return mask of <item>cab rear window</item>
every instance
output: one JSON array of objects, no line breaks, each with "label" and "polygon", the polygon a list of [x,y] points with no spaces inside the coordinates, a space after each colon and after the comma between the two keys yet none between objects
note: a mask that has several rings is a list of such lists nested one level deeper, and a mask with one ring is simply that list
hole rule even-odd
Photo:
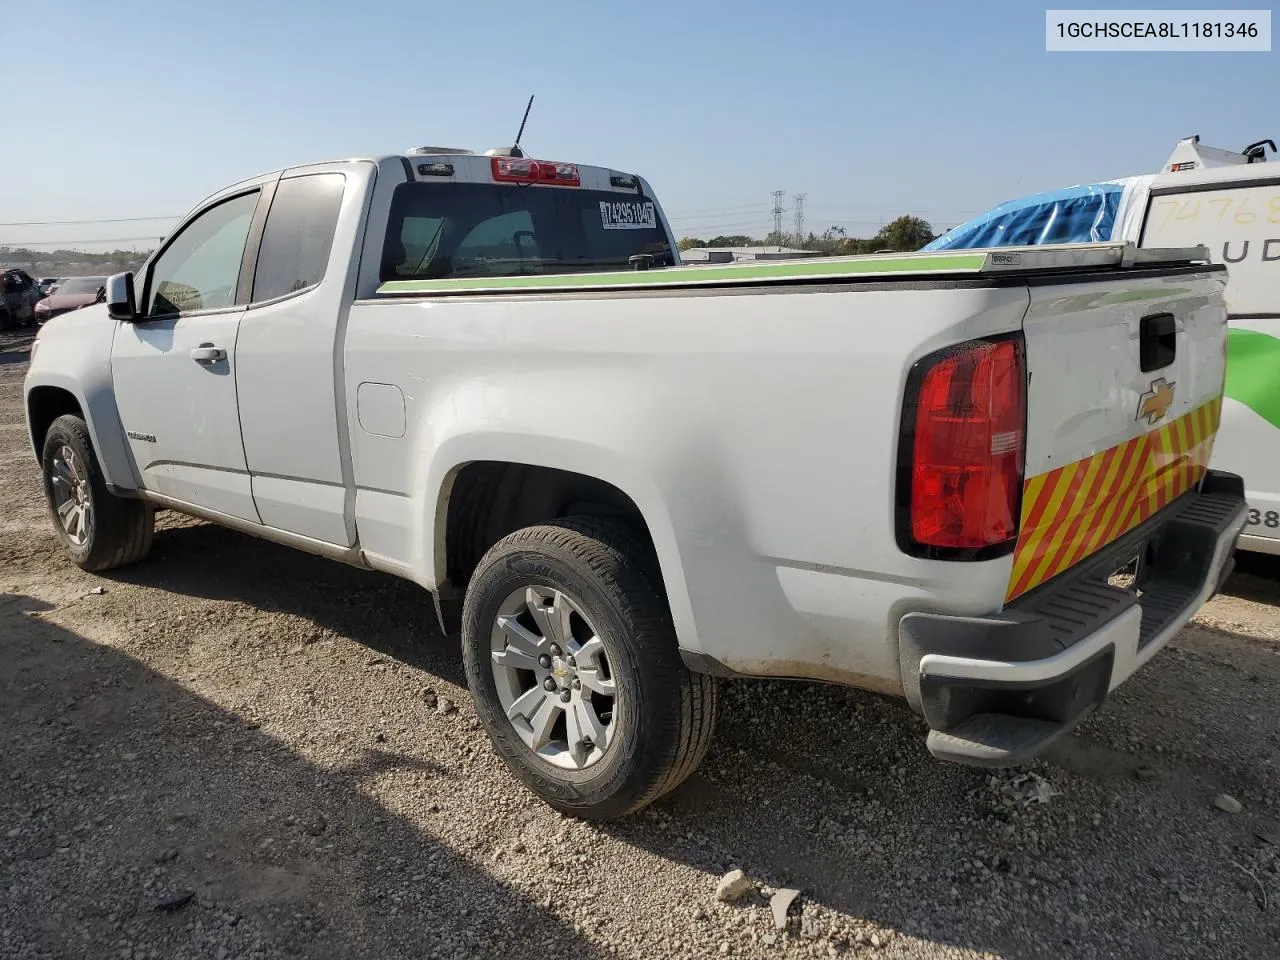
[{"label": "cab rear window", "polygon": [[653,256],[652,267],[673,264],[671,246],[653,201],[641,195],[557,187],[453,183],[449,184],[407,183],[396,187],[381,259],[381,281],[422,279],[550,274],[629,269],[632,256]]}]

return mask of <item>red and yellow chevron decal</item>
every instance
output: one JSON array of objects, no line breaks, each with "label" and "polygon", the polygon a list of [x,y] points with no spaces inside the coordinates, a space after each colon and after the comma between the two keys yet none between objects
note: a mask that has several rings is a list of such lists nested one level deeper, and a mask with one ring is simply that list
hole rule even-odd
[{"label": "red and yellow chevron decal", "polygon": [[1076,564],[1133,529],[1198,482],[1206,470],[1220,418],[1221,398],[1217,398],[1162,426],[1089,457],[1024,481],[1020,528],[1006,600],[1017,597]]}]

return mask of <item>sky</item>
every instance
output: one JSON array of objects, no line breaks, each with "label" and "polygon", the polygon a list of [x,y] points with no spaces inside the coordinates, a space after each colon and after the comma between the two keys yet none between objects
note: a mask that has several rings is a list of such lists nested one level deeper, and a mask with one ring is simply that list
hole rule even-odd
[{"label": "sky", "polygon": [[[1273,106],[1278,53],[1046,53],[1045,6],[1020,0],[868,3],[837,0],[795,2],[503,0],[341,2],[337,0],[113,0],[43,0],[21,43],[6,37],[0,82],[10,108],[0,129],[0,245],[150,248],[171,225],[176,217],[225,184],[289,164],[397,152],[422,144],[482,149],[511,143],[529,94],[537,95],[522,144],[531,157],[608,166],[645,175],[680,236],[768,232],[773,190],[785,190],[789,229],[795,194],[805,194],[805,232],[839,224],[856,237],[905,212],[925,217],[940,232],[1007,199],[1067,185],[1157,171],[1180,138],[1198,133],[1206,144],[1231,149],[1280,133]],[[1219,5],[1129,2],[1112,7],[1217,9]],[[13,104],[30,108],[19,122]]]}]

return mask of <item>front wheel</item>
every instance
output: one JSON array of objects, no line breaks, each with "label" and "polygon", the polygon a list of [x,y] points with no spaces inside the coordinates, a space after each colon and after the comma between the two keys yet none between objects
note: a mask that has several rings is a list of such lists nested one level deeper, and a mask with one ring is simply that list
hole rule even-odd
[{"label": "front wheel", "polygon": [[716,715],[716,681],[689,671],[681,661],[669,612],[648,545],[623,525],[592,518],[575,518],[519,530],[497,543],[481,560],[467,589],[463,613],[463,650],[468,682],[482,723],[507,765],[534,793],[563,813],[591,819],[613,819],[645,806],[682,782],[697,766],[709,746]]},{"label": "front wheel", "polygon": [[115,497],[107,489],[85,422],[76,415],[65,415],[56,419],[46,434],[42,458],[44,486],[55,529],[66,553],[75,564],[88,571],[101,571],[135,562],[143,558],[150,549],[154,525],[154,512],[151,506],[141,501]]}]

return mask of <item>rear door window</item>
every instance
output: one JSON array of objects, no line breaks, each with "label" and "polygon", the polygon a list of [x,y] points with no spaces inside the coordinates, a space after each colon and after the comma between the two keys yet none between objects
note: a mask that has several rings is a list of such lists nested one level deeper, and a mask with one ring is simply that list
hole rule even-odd
[{"label": "rear door window", "polygon": [[639,195],[556,187],[474,184],[442,184],[410,183],[396,187],[384,246],[381,280],[550,274],[628,269],[630,258],[642,254],[652,255],[654,267],[673,263],[671,246],[652,200]]},{"label": "rear door window", "polygon": [[257,303],[270,300],[313,287],[323,279],[332,248],[345,182],[342,173],[324,173],[288,178],[278,183],[266,221],[256,266],[252,302]]}]

